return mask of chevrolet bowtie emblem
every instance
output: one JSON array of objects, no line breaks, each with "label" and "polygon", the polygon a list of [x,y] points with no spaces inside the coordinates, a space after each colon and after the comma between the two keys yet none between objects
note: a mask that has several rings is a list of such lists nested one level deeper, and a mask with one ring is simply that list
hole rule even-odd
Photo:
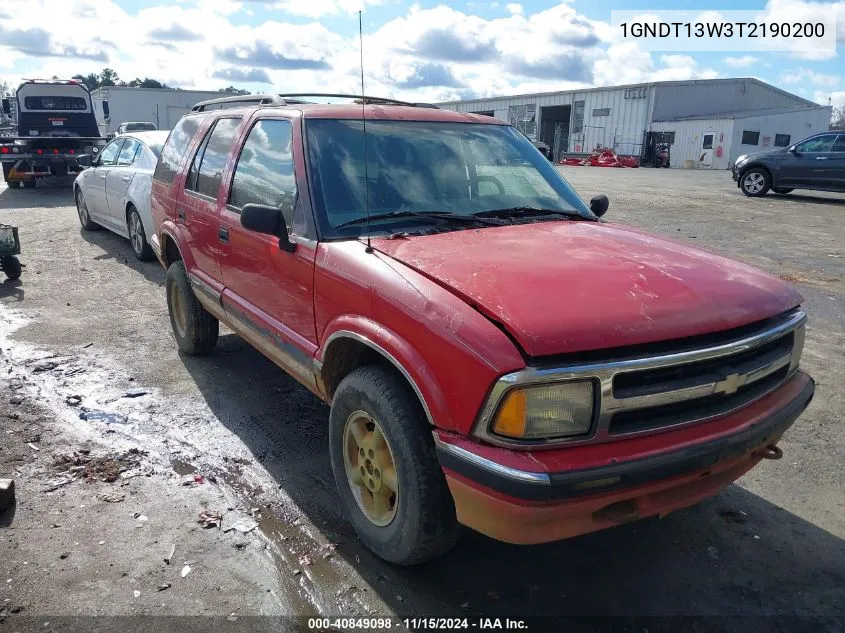
[{"label": "chevrolet bowtie emblem", "polygon": [[715,383],[714,388],[714,393],[720,393],[728,395],[736,393],[739,388],[746,384],[747,376],[734,373],[727,376],[722,380]]}]

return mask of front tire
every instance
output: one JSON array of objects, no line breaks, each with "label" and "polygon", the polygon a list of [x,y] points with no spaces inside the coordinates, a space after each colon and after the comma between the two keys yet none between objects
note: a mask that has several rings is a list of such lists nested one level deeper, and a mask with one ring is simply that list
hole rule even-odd
[{"label": "front tire", "polygon": [[138,261],[150,261],[153,257],[153,252],[147,240],[142,222],[138,210],[130,204],[127,216],[127,228],[133,253]]},{"label": "front tire", "polygon": [[219,321],[201,305],[194,294],[183,262],[179,260],[169,266],[166,276],[166,290],[168,310],[174,335],[180,351],[188,355],[202,355],[209,354],[214,350],[219,334]]},{"label": "front tire", "polygon": [[430,428],[415,394],[397,374],[381,366],[365,366],[354,370],[343,379],[334,394],[330,416],[329,442],[333,470],[340,498],[350,522],[365,545],[385,561],[400,565],[417,564],[444,554],[456,543],[462,531],[456,519],[454,504],[437,457]]},{"label": "front tire", "polygon": [[777,194],[784,195],[791,193],[794,189],[792,188],[772,188],[772,191]]},{"label": "front tire", "polygon": [[101,227],[91,219],[82,191],[77,188],[75,197],[77,210],[80,222],[83,229],[87,231],[92,231],[99,230]]},{"label": "front tire", "polygon": [[28,180],[20,181],[20,187],[23,188],[35,188],[36,186],[36,180],[34,179],[30,179],[32,180]]},{"label": "front tire", "polygon": [[11,280],[18,280],[22,273],[22,265],[16,256],[7,256],[0,259],[0,266],[8,279]]},{"label": "front tire", "polygon": [[765,169],[759,168],[751,168],[741,174],[741,190],[746,196],[753,197],[760,197],[765,195],[769,190],[771,186],[771,179],[769,174]]}]

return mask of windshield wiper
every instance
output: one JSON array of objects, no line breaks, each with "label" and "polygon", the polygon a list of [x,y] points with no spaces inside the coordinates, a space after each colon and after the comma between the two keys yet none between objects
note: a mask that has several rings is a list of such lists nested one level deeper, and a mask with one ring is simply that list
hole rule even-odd
[{"label": "windshield wiper", "polygon": [[549,215],[558,215],[562,216],[583,218],[584,216],[575,211],[565,211],[539,208],[528,206],[514,207],[495,209],[473,213],[473,217],[499,217],[503,218],[510,217],[533,217]]},{"label": "windshield wiper", "polygon": [[501,226],[503,223],[474,215],[463,215],[446,212],[434,211],[422,211],[398,210],[395,211],[360,217],[340,224],[334,228],[340,228],[354,225],[365,224],[372,221],[376,221],[384,219],[410,217],[420,217],[418,218],[453,221],[470,224],[481,224],[493,226]]}]

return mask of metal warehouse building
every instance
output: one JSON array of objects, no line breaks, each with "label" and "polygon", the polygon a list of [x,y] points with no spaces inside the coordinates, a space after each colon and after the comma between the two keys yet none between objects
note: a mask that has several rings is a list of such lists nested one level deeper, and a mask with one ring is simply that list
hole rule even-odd
[{"label": "metal warehouse building", "polygon": [[121,123],[132,121],[154,122],[159,130],[170,130],[181,117],[190,110],[193,105],[200,101],[227,96],[219,92],[166,89],[155,89],[113,86],[95,89],[91,92],[92,102],[100,130],[103,135],[114,132]]},{"label": "metal warehouse building", "polygon": [[651,157],[657,143],[670,143],[672,167],[728,168],[739,155],[779,146],[786,146],[814,133],[828,130],[832,108],[817,104],[752,78],[662,82],[441,103],[443,108],[492,116],[508,121],[533,140],[545,142],[551,147],[556,161],[563,155],[588,153],[598,146],[612,148],[619,154]]}]

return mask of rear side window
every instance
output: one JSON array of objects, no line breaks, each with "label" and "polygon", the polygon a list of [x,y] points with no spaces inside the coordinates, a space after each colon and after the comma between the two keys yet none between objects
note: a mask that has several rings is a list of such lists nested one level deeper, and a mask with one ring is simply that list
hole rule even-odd
[{"label": "rear side window", "polygon": [[260,120],[254,125],[245,142],[237,163],[231,188],[229,202],[232,206],[240,208],[249,203],[261,204],[281,208],[287,225],[291,226],[296,189],[292,149],[292,130],[290,122],[286,120]]},{"label": "rear side window", "polygon": [[117,159],[117,165],[127,166],[132,164],[142,144],[137,140],[133,138],[130,138],[125,141],[123,146],[121,149]]},{"label": "rear side window", "polygon": [[845,134],[840,134],[837,139],[834,143],[832,147],[832,152],[845,152]]},{"label": "rear side window", "polygon": [[122,137],[113,141],[106,146],[100,154],[99,165],[114,165],[124,140]]},{"label": "rear side window", "polygon": [[185,188],[215,199],[217,196],[227,158],[232,148],[237,130],[241,122],[241,118],[221,118],[216,123],[201,145],[194,159]]},{"label": "rear side window", "polygon": [[154,179],[168,184],[172,183],[191,140],[199,127],[200,117],[185,117],[178,122],[170,134],[163,148],[154,173]]}]

